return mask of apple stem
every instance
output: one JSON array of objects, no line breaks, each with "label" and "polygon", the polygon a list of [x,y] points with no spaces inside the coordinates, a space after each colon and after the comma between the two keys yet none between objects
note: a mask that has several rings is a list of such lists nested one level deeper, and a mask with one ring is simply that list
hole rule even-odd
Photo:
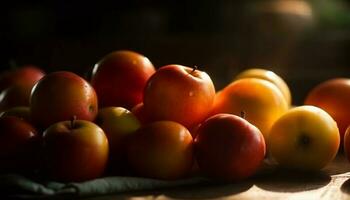
[{"label": "apple stem", "polygon": [[192,68],[192,71],[189,73],[191,74],[195,72],[197,69],[198,71],[198,66],[194,65]]},{"label": "apple stem", "polygon": [[75,127],[75,122],[77,118],[75,114],[71,119],[71,129],[74,129]]},{"label": "apple stem", "polygon": [[241,111],[240,113],[240,117],[244,119],[245,119],[246,115],[245,111]]}]

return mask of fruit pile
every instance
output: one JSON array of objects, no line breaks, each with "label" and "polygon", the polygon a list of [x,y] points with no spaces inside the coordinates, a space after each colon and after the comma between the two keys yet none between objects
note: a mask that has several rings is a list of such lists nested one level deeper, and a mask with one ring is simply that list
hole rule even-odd
[{"label": "fruit pile", "polygon": [[178,179],[197,174],[220,180],[235,181],[250,177],[260,168],[264,159],[270,159],[284,167],[300,170],[320,170],[336,156],[341,145],[350,156],[350,129],[345,130],[350,123],[350,113],[347,106],[350,101],[350,79],[332,79],[321,84],[310,91],[303,106],[292,106],[291,92],[283,79],[271,71],[263,69],[249,69],[238,74],[231,83],[219,91],[215,91],[214,85],[209,75],[198,68],[172,64],[155,69],[151,62],[144,56],[131,51],[116,51],[105,56],[95,65],[91,75],[91,80],[87,80],[71,72],[59,71],[45,75],[43,71],[33,66],[25,66],[15,70],[2,73],[0,77],[0,174],[10,172],[41,175],[47,179],[66,182],[75,181],[83,181],[107,175],[138,176],[169,180]]}]

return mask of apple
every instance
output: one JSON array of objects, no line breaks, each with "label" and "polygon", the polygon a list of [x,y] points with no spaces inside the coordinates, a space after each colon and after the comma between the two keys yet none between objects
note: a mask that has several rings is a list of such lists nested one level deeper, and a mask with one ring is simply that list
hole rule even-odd
[{"label": "apple", "polygon": [[[332,117],[337,123],[339,130],[341,140],[342,142],[346,129],[350,123],[350,112],[348,111],[350,104],[350,79],[346,78],[334,78],[336,79],[331,79],[323,82],[318,85],[311,90],[308,94],[305,100],[305,105],[311,105],[316,106],[321,108],[331,115]],[[343,142],[340,143],[343,144]]]},{"label": "apple", "polygon": [[13,107],[0,113],[0,117],[7,116],[14,116],[22,119],[28,122],[30,122],[30,108],[26,106],[19,106],[17,107]]},{"label": "apple", "polygon": [[260,167],[265,156],[266,150],[265,141],[263,136],[259,129],[244,119],[235,115],[222,113],[212,116],[201,124],[197,131],[197,135],[194,142],[194,147],[195,157],[200,170],[208,176],[215,179],[227,181],[236,181],[248,178],[254,174]]},{"label": "apple", "polygon": [[31,118],[38,127],[45,129],[52,124],[56,122],[68,120],[73,116],[76,116],[77,118],[82,120],[93,121],[97,115],[98,109],[97,95],[89,83],[79,76],[71,72],[65,71],[59,71],[47,75],[38,82],[32,89],[30,100]]},{"label": "apple", "polygon": [[243,78],[245,79],[240,79],[233,82],[224,88],[216,94],[214,106],[212,114],[225,113],[233,114],[239,116],[243,110],[245,113],[245,119],[257,127],[262,133],[266,142],[271,127],[278,118],[288,110],[288,105],[280,90],[272,83],[263,79],[251,78]]},{"label": "apple", "polygon": [[101,107],[116,106],[123,107],[130,109],[139,103],[143,101],[143,91],[147,81],[149,78],[155,71],[154,67],[147,57],[135,52],[123,50],[121,51],[115,51],[107,55],[96,64],[93,69],[91,83],[95,89],[99,99],[99,106]]},{"label": "apple", "polygon": [[89,121],[72,119],[71,121],[67,121],[57,122],[44,131],[43,136],[43,150],[45,162],[45,170],[48,176],[53,180],[67,182],[77,182],[84,181],[100,177],[103,174],[107,164],[109,147],[108,144],[108,140],[105,134],[101,128],[95,124]]},{"label": "apple", "polygon": [[319,170],[326,166],[336,155],[340,144],[340,138],[337,124],[329,114],[320,108],[313,106],[300,106],[291,109],[278,119],[273,126],[269,135],[268,146],[272,158],[276,160],[280,165],[289,168],[301,170]]},{"label": "apple", "polygon": [[16,67],[16,69],[3,72],[0,76],[0,91],[2,91],[7,88],[13,85],[18,85],[16,84],[23,85],[32,86],[44,76],[45,74],[42,70],[35,66],[31,65],[25,65],[17,69]]},{"label": "apple", "polygon": [[134,169],[137,174],[146,177],[160,179],[171,180],[181,178],[188,174],[191,170],[193,162],[193,140],[189,131],[182,125],[176,122],[170,121],[158,121],[146,125],[140,128],[136,133],[132,135],[129,141],[127,153],[130,166]]},{"label": "apple", "polygon": [[180,65],[167,65],[157,70],[148,81],[144,93],[144,107],[145,111],[152,121],[166,120],[178,122],[188,128],[195,126],[206,119],[211,111],[214,101],[215,93],[215,89],[212,81],[208,74],[195,68],[191,68]]},{"label": "apple", "polygon": [[135,117],[133,113],[126,109],[121,107],[106,107],[99,110],[96,118],[96,122],[104,131],[108,139],[109,143],[109,172],[117,174],[124,173],[126,166],[126,147],[127,139],[130,135],[134,134],[136,130],[140,128],[140,124],[139,120]]},{"label": "apple", "polygon": [[39,139],[37,130],[30,124],[24,120],[13,116],[4,116],[0,118],[0,173],[18,172],[29,173],[33,172],[38,165],[38,159],[39,142],[38,144]]},{"label": "apple", "polygon": [[244,78],[258,78],[269,81],[274,84],[279,88],[286,100],[288,105],[290,106],[292,102],[291,97],[291,93],[289,88],[285,81],[279,76],[277,74],[270,70],[259,68],[252,68],[245,70],[240,73],[236,76],[234,80],[236,80]]}]

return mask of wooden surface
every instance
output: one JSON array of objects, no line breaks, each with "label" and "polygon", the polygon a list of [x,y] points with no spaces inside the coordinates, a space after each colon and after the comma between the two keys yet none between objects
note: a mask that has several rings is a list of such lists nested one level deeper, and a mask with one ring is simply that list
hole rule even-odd
[{"label": "wooden surface", "polygon": [[303,200],[316,199],[330,199],[334,200],[343,199],[350,199],[350,164],[343,155],[338,155],[335,160],[318,173],[307,173],[295,172],[284,169],[280,169],[276,167],[266,167],[253,177],[248,180],[236,183],[222,184],[198,185],[189,187],[175,188],[165,190],[153,191],[146,191],[120,194],[96,197],[86,198],[83,200],[95,200],[126,199],[134,200],[143,199],[221,199],[225,200],[238,199],[281,199],[285,200],[290,199],[299,199]]}]

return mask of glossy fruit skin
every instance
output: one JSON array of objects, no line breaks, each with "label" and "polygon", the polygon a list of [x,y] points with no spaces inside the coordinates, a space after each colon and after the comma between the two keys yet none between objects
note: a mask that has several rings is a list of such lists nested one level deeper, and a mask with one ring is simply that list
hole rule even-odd
[{"label": "glossy fruit skin", "polygon": [[85,120],[76,120],[72,129],[71,121],[65,121],[56,123],[52,125],[47,129],[45,131],[43,135],[43,150],[45,162],[45,170],[50,180],[53,180],[67,182],[77,182],[84,181],[100,177],[103,174],[107,164],[108,158],[108,141],[106,136],[102,129],[93,123]]},{"label": "glossy fruit skin", "polygon": [[170,180],[181,178],[187,175],[191,170],[193,162],[193,140],[191,135],[185,127],[178,123],[170,121],[158,121],[146,125],[142,127],[130,138],[128,148],[128,160],[130,165],[138,175],[151,178]]},{"label": "glossy fruit skin", "polygon": [[148,79],[155,71],[154,67],[147,57],[132,51],[121,50],[123,51],[115,51],[107,55],[98,62],[94,67],[92,75],[91,84],[95,89],[99,99],[99,105],[101,108],[111,106],[122,107],[130,109],[139,103],[143,101],[143,94],[144,88]]},{"label": "glossy fruit skin", "polygon": [[158,69],[156,73],[150,78],[145,89],[144,96],[144,109],[152,121],[163,120],[168,120],[177,122],[188,128],[195,126],[206,119],[211,111],[215,96],[215,89],[212,81],[208,74],[197,69],[196,70],[182,65],[168,65]]},{"label": "glossy fruit skin", "polygon": [[30,119],[30,108],[26,106],[19,106],[17,107],[13,107],[0,113],[0,117],[8,116],[12,116],[17,117],[26,121],[28,122],[32,121]]},{"label": "glossy fruit skin", "polygon": [[56,122],[68,120],[75,116],[79,119],[90,121],[94,120],[98,111],[98,107],[97,96],[94,90],[89,83],[79,76],[71,72],[63,71],[54,72],[46,76],[37,83],[32,89],[30,101],[31,117],[34,123],[39,127],[45,129],[52,124]]},{"label": "glossy fruit skin", "polygon": [[38,161],[37,159],[39,147],[39,137],[37,130],[30,124],[24,120],[13,116],[5,116],[0,118],[0,172],[3,173],[15,172],[18,173],[29,173],[33,172],[38,165]]},{"label": "glossy fruit skin", "polygon": [[2,91],[10,86],[19,84],[20,85],[30,85],[32,86],[44,76],[45,74],[42,70],[35,66],[31,65],[26,65],[21,67],[14,70],[8,71],[3,72],[0,76],[0,91]]},{"label": "glossy fruit skin", "polygon": [[236,181],[248,178],[254,174],[260,167],[265,156],[266,150],[265,140],[259,129],[244,119],[235,115],[229,114],[217,114],[207,119],[198,129],[194,144],[195,156],[200,170],[208,176],[215,179],[227,181]]},{"label": "glossy fruit skin", "polygon": [[317,107],[313,106],[301,106],[291,109],[278,119],[273,126],[269,135],[269,148],[271,156],[274,159],[281,165],[287,168],[302,170],[319,170],[326,166],[336,155],[339,147],[340,141],[338,128],[336,123],[328,113]]},{"label": "glossy fruit skin", "polygon": [[267,140],[270,128],[277,119],[288,110],[288,105],[282,94],[276,86],[268,81],[254,78],[246,78],[244,79],[240,79],[233,82],[217,93],[215,100],[213,111],[213,114],[224,113],[234,114],[235,115],[240,116],[243,111],[245,114],[245,119],[260,129],[260,130],[264,136],[265,140]]},{"label": "glossy fruit skin", "polygon": [[311,105],[316,106],[321,108],[331,115],[334,120],[336,121],[339,128],[340,137],[342,142],[347,127],[350,125],[350,112],[348,111],[350,104],[350,79],[344,78],[334,78],[336,79],[331,79],[321,83],[312,89],[308,94],[305,100],[305,105]]},{"label": "glossy fruit skin", "polygon": [[278,87],[282,93],[286,100],[288,105],[290,106],[292,102],[292,99],[290,90],[286,82],[279,76],[275,73],[273,71],[260,68],[252,68],[243,71],[236,76],[235,79],[236,80],[244,78],[256,78],[263,79],[269,81]]},{"label": "glossy fruit skin", "polygon": [[127,169],[126,160],[126,154],[127,142],[128,138],[132,135],[139,129],[141,125],[138,119],[128,110],[124,108],[120,107],[107,107],[100,109],[96,118],[96,122],[104,131],[108,139],[109,145],[109,172],[116,174],[123,174]]},{"label": "glossy fruit skin", "polygon": [[29,106],[30,96],[33,85],[14,85],[7,88],[0,93],[0,110],[3,111],[14,107],[21,106]]}]

